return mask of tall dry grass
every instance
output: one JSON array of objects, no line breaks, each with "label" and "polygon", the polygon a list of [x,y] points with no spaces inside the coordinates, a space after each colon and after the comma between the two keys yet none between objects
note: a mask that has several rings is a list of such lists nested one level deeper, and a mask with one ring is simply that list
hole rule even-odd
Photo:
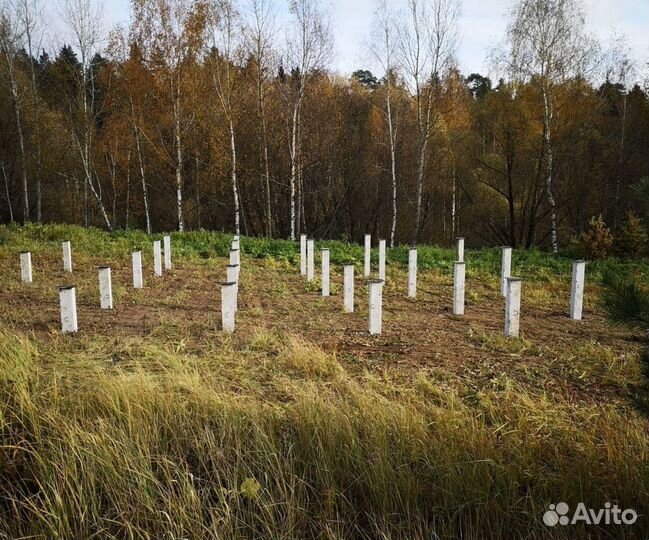
[{"label": "tall dry grass", "polygon": [[[350,373],[335,357],[295,337],[258,332],[242,346],[231,344],[192,355],[176,344],[135,338],[120,342],[98,337],[55,337],[46,342],[0,332],[0,538],[293,539],[377,539],[646,538],[649,503],[649,442],[646,419],[618,406],[562,402],[542,391],[529,395],[511,383],[494,392],[466,393],[422,371],[408,380],[391,378],[390,374]],[[611,500],[644,514],[636,526],[547,528],[540,522],[546,505],[562,501],[600,507]]]}]

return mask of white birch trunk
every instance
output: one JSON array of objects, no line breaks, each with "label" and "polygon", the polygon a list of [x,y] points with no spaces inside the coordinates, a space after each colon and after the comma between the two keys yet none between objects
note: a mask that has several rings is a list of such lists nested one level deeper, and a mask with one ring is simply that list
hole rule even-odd
[{"label": "white birch trunk", "polygon": [[20,164],[20,168],[23,196],[23,218],[26,223],[30,218],[29,193],[25,152],[25,147],[20,107],[20,102],[16,77],[13,53],[9,48],[9,44],[2,43],[2,47],[6,63],[9,86],[18,142]]},{"label": "white birch trunk", "polygon": [[238,189],[237,180],[237,160],[235,136],[234,125],[231,118],[229,122],[230,135],[231,157],[232,164],[231,165],[231,178],[233,194],[235,226],[235,234],[240,235],[240,210]]},{"label": "white birch trunk", "polygon": [[296,221],[296,195],[297,173],[297,140],[298,118],[298,104],[293,109],[292,122],[291,142],[290,149],[291,166],[290,187],[290,238],[293,242],[296,238],[297,230],[298,225]]},{"label": "white birch trunk", "polygon": [[544,115],[544,139],[546,146],[547,159],[546,166],[546,193],[548,204],[550,208],[551,244],[553,253],[557,254],[558,250],[557,223],[556,204],[553,192],[553,155],[551,126],[552,120],[552,109],[547,90],[543,89]]},{"label": "white birch trunk", "polygon": [[145,210],[146,228],[147,234],[151,234],[152,232],[151,222],[149,208],[148,192],[146,180],[145,169],[140,140],[139,129],[133,120],[134,137],[136,145],[136,149],[138,157],[138,162],[142,187],[144,210]]},{"label": "white birch trunk", "polygon": [[[386,99],[387,103],[387,112],[390,146],[391,175],[392,183],[392,216],[390,234],[390,247],[395,247],[395,240],[397,220],[397,187],[396,164],[396,137],[393,123],[391,102],[390,83],[388,79],[387,88],[387,95]],[[389,79],[390,75],[388,72],[387,78]]]},{"label": "white birch trunk", "polygon": [[183,158],[181,136],[180,107],[180,92],[178,89],[174,101],[174,134],[176,150],[176,168],[175,172],[176,180],[176,201],[177,211],[178,231],[184,232],[183,203],[182,176],[182,164]]}]

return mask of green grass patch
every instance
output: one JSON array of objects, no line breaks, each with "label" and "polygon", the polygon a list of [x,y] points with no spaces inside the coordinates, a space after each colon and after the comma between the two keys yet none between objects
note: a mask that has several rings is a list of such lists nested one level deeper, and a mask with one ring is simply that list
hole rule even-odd
[{"label": "green grass patch", "polygon": [[[23,250],[55,252],[60,250],[60,242],[67,239],[72,242],[73,253],[79,251],[107,257],[125,256],[135,250],[151,251],[152,240],[162,239],[163,234],[146,235],[143,231],[134,230],[109,233],[98,229],[71,225],[41,224],[28,224],[24,226],[14,225],[0,225],[0,248],[17,252]],[[518,249],[513,252],[512,273],[527,280],[551,281],[557,277],[569,275],[571,271],[572,257],[569,250],[556,256],[534,249],[528,250]],[[228,256],[232,234],[200,230],[181,233],[172,233],[173,255],[195,261]],[[271,259],[277,264],[299,265],[299,243],[286,240],[251,237],[241,237],[241,247],[246,256],[263,259]],[[646,260],[625,260],[612,258],[588,263],[587,279],[599,278],[602,272],[631,273],[641,278],[649,278],[649,266]],[[467,250],[465,254],[468,275],[498,275],[500,271],[501,253],[499,248],[485,248],[476,250]],[[360,273],[363,263],[363,246],[335,240],[315,242],[316,259],[319,260],[319,250],[325,247],[329,248],[331,263],[337,265],[354,263]],[[418,265],[421,270],[434,269],[451,271],[455,257],[455,250],[433,246],[421,245],[418,249]],[[408,246],[403,245],[387,250],[388,262],[407,268]],[[372,253],[373,264],[377,264],[379,251],[375,248]]]}]

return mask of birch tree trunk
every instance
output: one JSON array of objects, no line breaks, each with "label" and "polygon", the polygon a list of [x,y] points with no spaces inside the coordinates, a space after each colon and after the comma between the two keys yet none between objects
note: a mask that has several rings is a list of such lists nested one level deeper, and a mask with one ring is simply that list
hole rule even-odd
[{"label": "birch tree trunk", "polygon": [[[80,68],[81,72],[79,88],[76,104],[77,111],[71,111],[72,136],[78,148],[84,176],[84,223],[87,227],[89,223],[89,193],[91,193],[99,208],[107,228],[112,231],[111,222],[102,199],[101,186],[99,182],[95,186],[94,179],[94,167],[92,151],[95,121],[94,110],[94,102],[96,95],[94,66],[92,60],[98,44],[101,40],[101,32],[102,24],[100,10],[96,9],[90,0],[61,0],[61,5],[63,17],[75,37],[76,45],[80,53]],[[81,112],[81,119],[77,118]]]},{"label": "birch tree trunk", "polygon": [[394,247],[395,243],[397,219],[397,195],[396,152],[396,129],[393,116],[392,105],[392,80],[396,75],[394,60],[396,49],[394,41],[394,34],[397,30],[396,15],[388,6],[387,0],[378,0],[375,15],[376,26],[379,30],[380,39],[378,39],[376,47],[370,46],[371,51],[380,64],[384,72],[386,93],[385,98],[385,115],[388,129],[390,158],[391,194],[392,211],[389,240],[390,247]]},{"label": "birch tree trunk", "polygon": [[400,28],[400,52],[401,62],[416,101],[417,148],[416,181],[416,213],[412,236],[413,246],[418,243],[422,226],[424,177],[426,170],[428,145],[436,120],[433,115],[436,104],[435,88],[442,76],[445,68],[451,64],[457,40],[457,24],[460,12],[460,6],[458,0],[407,0],[409,17],[408,26]]},{"label": "birch tree trunk", "polygon": [[[89,149],[89,143],[85,140],[81,142],[77,141],[78,146],[84,171],[84,189],[86,198],[89,191],[95,200],[99,208],[105,224],[109,231],[112,231],[112,225],[101,196],[98,190],[94,184],[91,160]],[[87,203],[85,203],[86,209],[84,219],[88,221]]]},{"label": "birch tree trunk", "polygon": [[37,25],[36,17],[40,6],[40,1],[21,0],[18,4],[20,14],[19,14],[25,34],[30,71],[30,78],[35,124],[34,128],[35,134],[33,143],[35,156],[36,168],[35,182],[36,200],[36,222],[42,222],[42,170],[43,172],[41,145],[41,123],[40,106],[36,81],[35,62],[31,61],[33,57],[33,33]]},{"label": "birch tree trunk", "polygon": [[543,92],[544,114],[544,139],[546,147],[546,160],[545,183],[547,201],[549,206],[550,220],[550,231],[552,252],[556,254],[558,250],[557,225],[556,204],[553,192],[553,166],[552,127],[552,104],[550,103],[547,90],[544,87]]},{"label": "birch tree trunk", "polygon": [[453,167],[452,187],[451,208],[451,224],[452,230],[451,237],[457,236],[458,231],[456,220],[456,203],[457,181],[457,176],[455,167]]},{"label": "birch tree trunk", "polygon": [[133,126],[139,169],[142,187],[143,201],[145,213],[147,235],[152,233],[149,207],[148,192],[145,171],[145,167],[141,148],[141,144],[138,126],[135,124],[135,120],[133,120]]},{"label": "birch tree trunk", "polygon": [[180,101],[180,90],[176,89],[173,109],[174,119],[174,136],[176,151],[176,165],[175,169],[176,185],[176,197],[177,213],[178,231],[183,233],[184,229],[183,208],[182,163],[183,157],[181,141]]},{"label": "birch tree trunk", "polygon": [[[301,137],[300,128],[301,111],[308,81],[312,72],[325,64],[331,53],[332,47],[332,37],[328,14],[322,10],[319,0],[292,0],[289,5],[294,25],[287,34],[287,64],[297,74],[289,76],[288,90],[285,97],[291,116],[291,128],[289,149],[291,166],[290,181],[290,239],[295,240],[301,223],[306,223],[304,212],[304,194],[300,164]],[[299,204],[299,211],[295,208]],[[292,86],[294,81],[296,86]]]},{"label": "birch tree trunk", "polygon": [[[83,141],[81,145],[81,156],[84,170],[86,189],[86,200],[88,189],[89,189],[98,205],[107,228],[112,231],[112,225],[98,188],[94,184],[93,175],[92,152],[92,135],[91,124],[92,120],[90,116],[91,111],[91,107],[88,101],[89,83],[87,73],[87,69],[83,69],[82,81],[82,90],[83,94],[82,98],[84,118],[83,119]],[[88,202],[86,201],[86,207],[85,216],[86,226],[88,226]],[[82,66],[86,66],[86,59],[82,57]],[[94,84],[90,90],[94,100]]]},{"label": "birch tree trunk", "polygon": [[201,195],[200,190],[200,185],[199,162],[199,158],[198,154],[195,154],[195,191],[196,205],[197,223],[197,227],[199,230],[202,229]]},{"label": "birch tree trunk", "polygon": [[14,63],[14,59],[10,57],[11,53],[6,49],[5,54],[9,79],[12,106],[14,113],[18,142],[20,166],[23,197],[23,218],[25,222],[29,221],[30,217],[29,192],[28,185],[24,138],[19,99],[18,88],[15,71]]},{"label": "birch tree trunk", "polygon": [[271,71],[270,58],[272,54],[272,42],[276,33],[273,0],[249,0],[248,5],[250,18],[247,24],[244,24],[245,46],[256,58],[257,68],[257,108],[259,127],[258,139],[259,178],[265,202],[264,215],[264,234],[268,237],[272,237],[273,231],[272,204],[272,196],[271,192],[266,107],[265,73]]},{"label": "birch tree trunk", "polygon": [[291,171],[290,180],[290,239],[294,241],[296,240],[297,216],[296,208],[297,166],[297,145],[299,117],[298,106],[297,103],[293,110],[292,119],[291,139],[290,150]]},{"label": "birch tree trunk", "polygon": [[619,144],[619,150],[616,177],[614,201],[613,228],[616,229],[618,225],[619,215],[619,204],[621,192],[622,171],[624,162],[624,157],[626,137],[627,104],[628,98],[625,89],[624,91],[620,121],[621,123],[621,128]]},{"label": "birch tree trunk", "polygon": [[261,167],[262,183],[266,200],[265,232],[267,237],[272,237],[273,231],[272,208],[271,198],[270,175],[267,129],[267,124],[265,110],[265,93],[263,77],[263,73],[260,66],[258,69],[258,111],[260,122],[260,145],[261,143],[260,155],[262,162]]},{"label": "birch tree trunk", "polygon": [[213,53],[210,57],[212,80],[224,114],[228,124],[230,143],[231,165],[231,185],[233,197],[234,221],[235,234],[241,234],[242,208],[240,199],[237,172],[237,161],[234,100],[238,98],[237,78],[237,67],[240,63],[243,55],[243,47],[238,30],[240,26],[240,16],[235,6],[230,1],[224,1],[214,7],[212,32],[213,44],[212,48]]},{"label": "birch tree trunk", "polygon": [[117,204],[117,191],[116,187],[117,173],[117,160],[115,156],[111,152],[107,157],[107,165],[111,181],[111,186],[113,194],[112,203],[112,222],[116,227],[117,223],[117,218],[116,214]]},{"label": "birch tree trunk", "polygon": [[[507,42],[510,49],[507,54],[507,69],[522,83],[529,82],[538,86],[542,101],[540,105],[543,119],[543,130],[541,148],[546,153],[539,161],[539,169],[545,185],[545,197],[549,208],[551,245],[553,253],[558,253],[558,229],[554,191],[554,168],[553,128],[555,107],[560,101],[559,94],[564,82],[574,77],[584,80],[588,72],[595,67],[598,46],[592,36],[584,31],[585,14],[582,3],[578,0],[549,1],[545,0],[518,0],[512,7],[510,22],[507,29]],[[535,226],[534,219],[530,218],[530,227]]]},{"label": "birch tree trunk", "polygon": [[387,78],[386,101],[390,148],[390,157],[392,188],[392,216],[390,232],[390,247],[394,247],[395,243],[396,228],[397,222],[397,187],[396,164],[396,136],[393,123],[391,97],[391,84],[389,80],[390,74],[388,73]]},{"label": "birch tree trunk", "polygon": [[412,241],[412,245],[417,245],[419,241],[419,237],[421,230],[422,216],[423,188],[426,163],[428,141],[431,127],[430,124],[431,108],[430,95],[427,99],[427,106],[425,118],[422,118],[421,105],[421,91],[417,90],[419,96],[417,100],[418,116],[419,149],[417,159],[416,215]]},{"label": "birch tree trunk", "polygon": [[231,155],[231,180],[233,193],[235,225],[235,232],[238,236],[240,233],[240,209],[237,179],[237,160],[234,125],[232,119],[229,120]]},{"label": "birch tree trunk", "polygon": [[126,188],[125,213],[125,230],[129,231],[129,224],[130,196],[130,192],[131,170],[131,152],[130,147],[127,154],[127,165]]},{"label": "birch tree trunk", "polygon": [[417,176],[416,199],[416,209],[415,222],[413,231],[412,244],[417,245],[418,244],[422,218],[423,185],[425,168],[425,160],[426,146],[424,143],[420,143],[419,148],[417,164]]},{"label": "birch tree trunk", "polygon": [[2,168],[3,175],[5,187],[5,194],[8,206],[10,217],[10,222],[13,223],[14,221],[13,205],[12,204],[9,188],[9,184],[5,166],[3,162],[0,162],[0,168]]},{"label": "birch tree trunk", "polygon": [[22,121],[20,106],[20,98],[16,70],[16,65],[17,47],[19,47],[18,36],[12,33],[15,31],[14,24],[4,12],[0,12],[3,17],[2,22],[2,35],[0,35],[0,50],[5,62],[7,74],[9,90],[16,128],[16,133],[18,140],[18,150],[23,199],[23,219],[26,223],[30,218],[29,194],[25,150],[25,146]]}]

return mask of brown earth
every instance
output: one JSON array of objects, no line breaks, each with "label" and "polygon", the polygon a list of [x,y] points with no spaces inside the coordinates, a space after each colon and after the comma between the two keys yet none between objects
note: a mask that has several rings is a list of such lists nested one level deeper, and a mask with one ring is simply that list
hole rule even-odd
[{"label": "brown earth", "polygon": [[[220,332],[220,296],[218,282],[224,279],[227,260],[217,258],[199,262],[175,261],[174,269],[158,279],[153,276],[151,260],[145,260],[145,289],[132,289],[130,258],[106,261],[82,254],[75,255],[74,273],[64,273],[59,256],[34,254],[34,284],[22,285],[17,261],[4,256],[0,262],[0,326],[48,340],[59,334],[58,285],[76,284],[80,336],[96,336],[117,340],[135,336],[183,341],[190,351],[200,354],[205,345],[232,339],[241,347],[260,329],[281,335],[296,334],[335,353],[350,370],[398,371],[406,377],[423,369],[443,373],[472,391],[499,384],[499,379],[504,375],[535,391],[547,390],[569,400],[626,399],[636,391],[641,378],[637,357],[641,346],[639,334],[610,325],[597,301],[598,287],[587,283],[584,320],[576,323],[566,316],[570,284],[557,279],[550,282],[523,282],[521,339],[502,338],[504,304],[497,277],[471,274],[467,277],[466,315],[458,318],[451,313],[452,276],[433,271],[420,273],[417,300],[406,299],[406,276],[402,268],[388,267],[388,282],[384,291],[383,335],[371,338],[367,331],[367,289],[363,279],[356,279],[356,313],[347,315],[342,309],[342,269],[333,268],[331,298],[322,298],[315,284],[306,284],[296,268],[269,260],[243,258],[237,331],[233,339]],[[114,311],[100,311],[96,265],[109,264],[113,270]]]}]

